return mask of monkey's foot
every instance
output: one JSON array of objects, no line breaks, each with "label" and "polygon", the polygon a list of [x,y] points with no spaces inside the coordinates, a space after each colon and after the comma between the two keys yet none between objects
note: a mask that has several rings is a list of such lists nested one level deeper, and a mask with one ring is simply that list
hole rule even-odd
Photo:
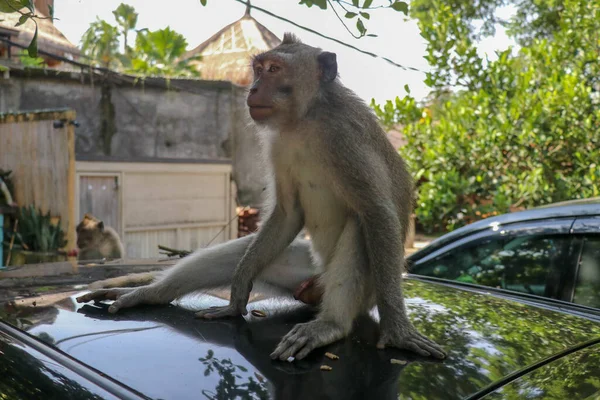
[{"label": "monkey's foot", "polygon": [[406,330],[399,329],[387,330],[382,330],[380,338],[377,344],[377,349],[383,349],[386,347],[394,347],[409,350],[426,357],[431,356],[440,359],[445,359],[447,355],[445,351],[436,343],[419,333],[414,328]]},{"label": "monkey's foot", "polygon": [[78,303],[83,303],[91,301],[112,300],[116,300],[110,306],[108,310],[110,313],[114,313],[123,308],[128,308],[143,304],[167,304],[171,301],[162,302],[157,299],[152,299],[144,288],[112,288],[110,289],[104,289],[96,290],[79,297],[76,299]]},{"label": "monkey's foot", "polygon": [[286,360],[290,357],[294,357],[297,359],[304,359],[313,349],[325,346],[338,340],[345,336],[345,331],[335,323],[327,321],[315,320],[310,322],[298,324],[282,339],[275,350],[271,355],[272,359]]},{"label": "monkey's foot", "polygon": [[202,310],[199,311],[194,315],[198,318],[210,319],[214,319],[232,317],[236,317],[242,315],[246,315],[248,312],[245,306],[236,307],[236,306],[229,305],[227,306],[217,306]]}]

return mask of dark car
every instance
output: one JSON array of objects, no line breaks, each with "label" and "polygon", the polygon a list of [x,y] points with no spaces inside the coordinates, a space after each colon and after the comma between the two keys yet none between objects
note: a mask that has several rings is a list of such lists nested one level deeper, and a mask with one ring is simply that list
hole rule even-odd
[{"label": "dark car", "polygon": [[[310,320],[314,311],[292,300],[266,299],[251,303],[248,309],[264,311],[266,318],[250,314],[244,319],[206,321],[193,318],[192,309],[224,304],[226,300],[206,295],[189,297],[175,305],[139,307],[110,314],[105,303],[79,305],[73,299],[81,293],[71,292],[54,301],[47,297],[17,301],[6,306],[5,321],[0,324],[0,397],[8,399],[271,399],[569,399],[598,399],[600,395],[600,313],[559,301],[472,287],[461,283],[437,283],[425,278],[409,278],[404,283],[409,313],[417,328],[447,349],[449,357],[442,361],[395,349],[377,350],[375,346],[378,335],[377,313],[361,318],[349,338],[316,350],[304,360],[291,362],[272,361],[269,356],[279,340],[296,323]],[[337,355],[339,359],[326,358],[325,351]],[[330,366],[332,370],[321,370],[322,365]]]},{"label": "dark car", "polygon": [[586,200],[566,202],[519,212],[511,213],[482,220],[456,230],[437,239],[419,251],[409,256],[409,272],[413,274],[459,281],[561,300],[593,308],[600,308],[600,198]]}]

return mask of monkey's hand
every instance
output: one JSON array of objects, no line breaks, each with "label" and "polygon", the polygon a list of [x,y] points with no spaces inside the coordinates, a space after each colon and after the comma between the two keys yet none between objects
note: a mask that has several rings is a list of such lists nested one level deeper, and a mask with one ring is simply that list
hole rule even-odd
[{"label": "monkey's hand", "polygon": [[325,346],[338,340],[344,337],[345,333],[344,329],[333,322],[329,321],[325,321],[317,319],[306,323],[300,323],[294,326],[292,330],[285,335],[276,348],[270,355],[272,359],[286,360],[290,357],[300,360],[306,357],[313,349]]},{"label": "monkey's hand", "polygon": [[386,327],[382,326],[381,331],[380,338],[377,344],[377,348],[382,349],[386,347],[394,347],[409,350],[426,357],[431,356],[440,359],[445,359],[447,355],[445,351],[436,343],[421,334],[409,323],[408,326],[401,324],[394,324]]},{"label": "monkey's hand", "polygon": [[199,311],[195,314],[197,318],[211,319],[231,317],[236,317],[242,315],[246,315],[248,312],[246,308],[253,285],[252,282],[246,279],[242,276],[234,276],[231,288],[230,302],[228,306],[214,307]]},{"label": "monkey's hand", "polygon": [[213,319],[231,317],[236,317],[242,315],[246,315],[248,312],[245,305],[240,304],[236,305],[231,303],[227,306],[213,307],[199,311],[194,315],[198,318],[209,319]]},{"label": "monkey's hand", "polygon": [[78,303],[83,303],[91,301],[111,300],[115,300],[110,306],[108,310],[111,313],[115,313],[123,308],[128,308],[143,304],[167,304],[172,300],[161,300],[156,296],[151,296],[151,293],[147,289],[147,287],[142,287],[140,288],[116,288],[96,290],[81,296],[76,299]]}]

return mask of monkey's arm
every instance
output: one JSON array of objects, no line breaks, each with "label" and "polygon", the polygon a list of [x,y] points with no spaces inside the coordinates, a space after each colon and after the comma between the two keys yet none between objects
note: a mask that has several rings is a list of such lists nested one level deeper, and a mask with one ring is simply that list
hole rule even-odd
[{"label": "monkey's arm", "polygon": [[227,307],[215,307],[205,310],[199,311],[196,315],[207,319],[241,315],[247,315],[246,307],[252,287],[252,282],[263,269],[274,261],[292,242],[302,229],[304,222],[302,213],[299,207],[292,207],[284,209],[281,205],[277,204],[258,232],[234,271],[232,281],[230,303]]},{"label": "monkey's arm", "polygon": [[[335,187],[341,199],[358,215],[365,240],[370,269],[375,283],[376,299],[380,316],[381,336],[377,346],[380,348],[390,345],[411,350],[425,356],[433,355],[438,358],[444,358],[445,354],[438,345],[422,335],[416,330],[408,318],[405,306],[401,282],[401,268],[404,261],[404,240],[396,203],[393,197],[392,179],[385,162],[377,152],[367,149],[359,149],[353,144],[345,144],[351,148],[336,152],[333,158],[333,181],[338,183]],[[399,207],[407,207],[403,212],[409,213],[410,198]],[[396,184],[404,184],[401,180]]]}]

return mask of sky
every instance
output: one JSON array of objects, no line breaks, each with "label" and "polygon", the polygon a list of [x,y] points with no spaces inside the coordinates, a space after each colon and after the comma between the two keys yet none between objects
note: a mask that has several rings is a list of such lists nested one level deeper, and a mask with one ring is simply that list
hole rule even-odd
[{"label": "sky", "polygon": [[[300,0],[252,0],[252,5],[263,8],[297,23],[365,50],[388,58],[400,64],[416,68],[424,72],[402,70],[381,59],[373,58],[301,29],[256,10],[251,15],[281,39],[284,32],[293,32],[305,43],[337,53],[339,75],[343,83],[369,103],[373,97],[378,104],[405,94],[404,85],[408,84],[412,95],[420,100],[429,92],[423,82],[428,66],[424,58],[426,46],[414,21],[406,20],[403,14],[389,9],[371,10],[371,20],[365,22],[367,29],[378,36],[374,38],[366,37],[357,40],[350,35],[331,10],[322,10],[315,6],[311,8],[298,4]],[[79,45],[82,36],[91,23],[98,17],[114,24],[112,12],[122,2],[133,6],[139,14],[137,28],[160,29],[168,26],[185,36],[189,49],[194,48],[224,27],[242,17],[246,6],[234,0],[208,0],[207,6],[202,6],[198,0],[55,0],[54,14],[57,19],[54,24],[72,43]],[[494,51],[506,49],[512,42],[500,28],[495,37],[486,40],[479,45],[480,53],[488,54],[493,60]],[[372,5],[389,4],[387,0],[375,0]],[[352,19],[351,26],[356,23]]]}]

